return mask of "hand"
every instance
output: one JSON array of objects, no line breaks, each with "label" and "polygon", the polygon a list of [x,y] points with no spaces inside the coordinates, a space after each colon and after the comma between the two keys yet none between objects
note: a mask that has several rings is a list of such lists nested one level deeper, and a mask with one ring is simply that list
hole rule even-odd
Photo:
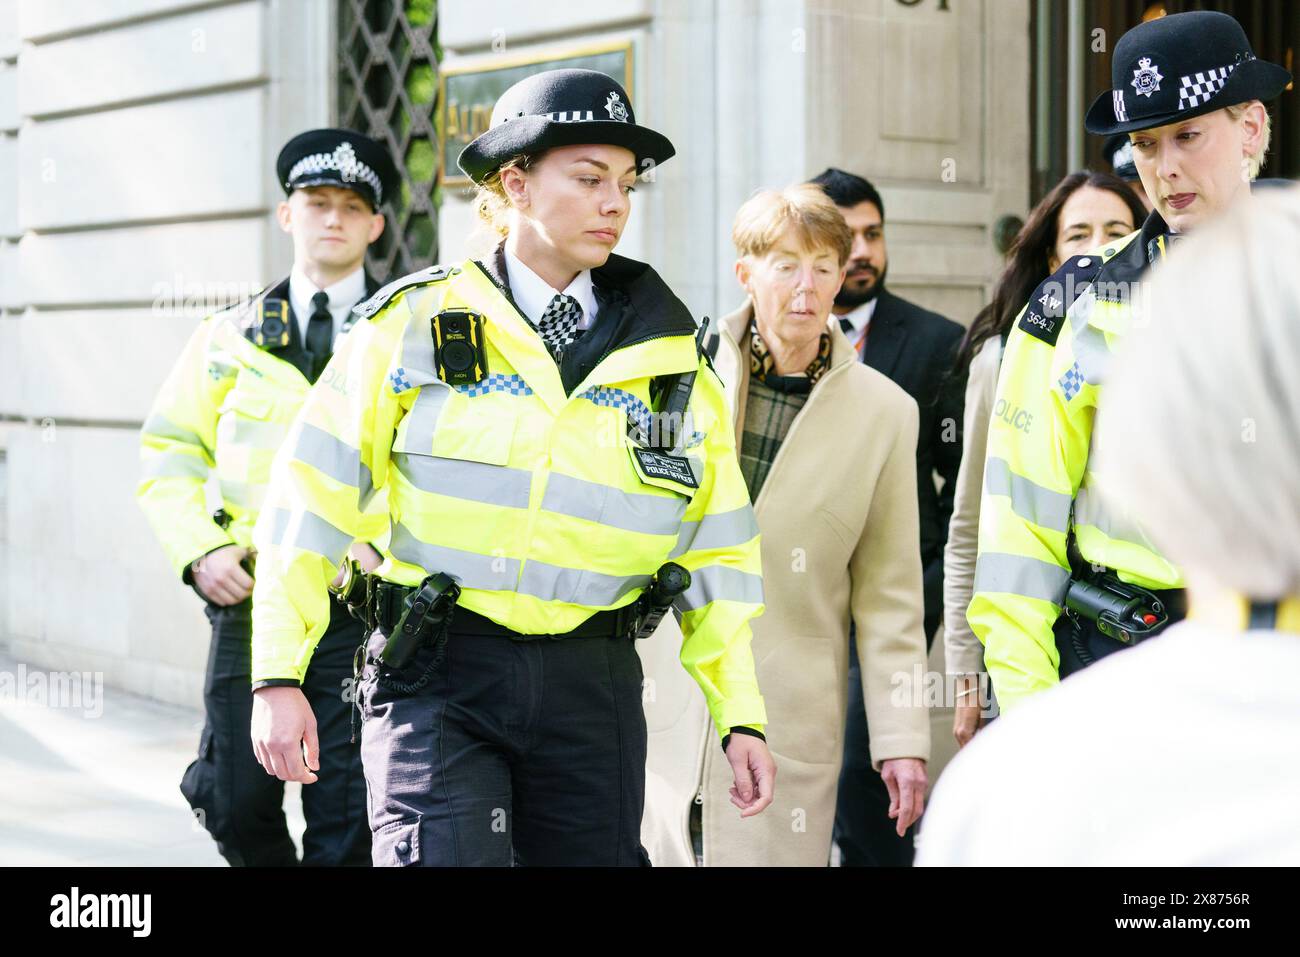
[{"label": "hand", "polygon": [[977,704],[968,705],[958,704],[955,709],[953,728],[953,733],[958,745],[959,749],[967,745],[973,738],[976,732],[983,727],[986,719],[982,708]]},{"label": "hand", "polygon": [[313,712],[300,687],[274,686],[257,689],[254,694],[251,728],[251,737],[256,757],[263,768],[283,781],[298,781],[305,784],[315,783],[319,778],[312,772],[320,770],[317,725]]},{"label": "hand", "polygon": [[340,564],[337,574],[330,584],[331,588],[339,588],[343,584],[347,571],[349,560],[355,560],[366,574],[373,573],[383,562],[382,556],[368,543],[356,542],[349,549],[348,554]]},{"label": "hand", "polygon": [[956,681],[955,690],[957,694],[954,718],[953,733],[960,749],[970,742],[977,731],[982,728],[986,720],[984,694],[981,684],[981,675],[960,675]]},{"label": "hand", "polygon": [[735,783],[729,790],[732,803],[741,809],[741,818],[757,815],[770,805],[773,799],[776,766],[764,740],[750,735],[732,733],[725,754],[732,768]]},{"label": "hand", "polygon": [[906,831],[922,815],[928,781],[925,762],[914,758],[898,758],[884,761],[881,767],[881,775],[886,785],[890,798],[889,818],[897,820],[896,833],[902,838]]},{"label": "hand", "polygon": [[251,554],[250,549],[234,544],[221,547],[191,562],[191,577],[199,591],[213,603],[223,607],[237,604],[248,598],[252,591],[255,580],[241,567],[240,562]]},{"label": "hand", "polygon": [[382,556],[367,542],[356,542],[349,548],[349,553],[361,566],[366,573],[373,573],[383,562]]}]

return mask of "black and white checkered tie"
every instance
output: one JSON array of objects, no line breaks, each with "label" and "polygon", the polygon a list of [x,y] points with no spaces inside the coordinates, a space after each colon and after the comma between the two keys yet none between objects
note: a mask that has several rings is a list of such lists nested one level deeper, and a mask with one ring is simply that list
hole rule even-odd
[{"label": "black and white checkered tie", "polygon": [[538,323],[538,331],[552,356],[556,355],[558,349],[574,341],[580,334],[578,327],[582,314],[581,306],[574,297],[563,294],[557,294],[548,305]]}]

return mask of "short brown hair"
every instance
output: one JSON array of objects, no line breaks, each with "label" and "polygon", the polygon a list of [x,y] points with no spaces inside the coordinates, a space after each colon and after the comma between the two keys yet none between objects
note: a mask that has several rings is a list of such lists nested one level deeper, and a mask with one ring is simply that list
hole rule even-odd
[{"label": "short brown hair", "polygon": [[793,228],[800,244],[807,250],[827,248],[835,253],[841,266],[848,261],[852,244],[852,235],[840,210],[820,187],[806,183],[788,187],[780,191],[765,189],[757,192],[738,209],[733,225],[732,239],[739,256],[763,256],[770,252],[788,230]]}]

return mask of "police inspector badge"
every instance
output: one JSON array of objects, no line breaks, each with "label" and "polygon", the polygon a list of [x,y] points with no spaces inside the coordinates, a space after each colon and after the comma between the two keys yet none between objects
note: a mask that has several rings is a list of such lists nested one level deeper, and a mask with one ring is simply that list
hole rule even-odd
[{"label": "police inspector badge", "polygon": [[1138,94],[1149,97],[1160,90],[1160,82],[1164,79],[1157,67],[1152,66],[1151,57],[1144,57],[1139,60],[1138,69],[1134,70],[1134,78],[1131,84]]},{"label": "police inspector badge", "polygon": [[621,100],[617,92],[611,91],[605,104],[605,108],[612,119],[621,122],[628,122],[628,114],[626,106]]}]

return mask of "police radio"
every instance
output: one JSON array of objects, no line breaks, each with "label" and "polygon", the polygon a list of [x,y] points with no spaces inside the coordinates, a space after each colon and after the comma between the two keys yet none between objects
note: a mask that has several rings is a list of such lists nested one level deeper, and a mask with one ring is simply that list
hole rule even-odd
[{"label": "police radio", "polygon": [[483,316],[461,308],[442,311],[431,320],[435,351],[435,367],[438,378],[450,385],[471,385],[481,381],[487,374],[486,350],[483,339]]},{"label": "police radio", "polygon": [[286,300],[278,299],[263,299],[256,303],[256,318],[251,330],[251,337],[254,344],[262,348],[283,348],[289,344],[290,336],[288,321],[288,304]]}]

